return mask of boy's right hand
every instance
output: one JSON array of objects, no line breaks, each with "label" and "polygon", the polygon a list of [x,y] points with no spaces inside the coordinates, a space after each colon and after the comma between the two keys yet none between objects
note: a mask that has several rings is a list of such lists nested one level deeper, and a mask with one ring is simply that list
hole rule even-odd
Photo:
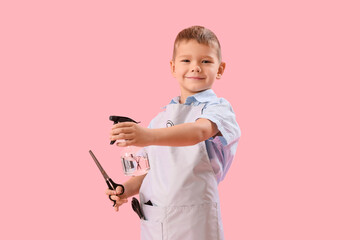
[{"label": "boy's right hand", "polygon": [[123,204],[128,202],[128,200],[125,195],[125,193],[121,195],[120,194],[122,189],[119,185],[116,189],[117,190],[113,190],[107,189],[105,193],[110,196],[111,199],[116,201],[116,203],[114,207],[115,211],[118,211],[119,207]]}]

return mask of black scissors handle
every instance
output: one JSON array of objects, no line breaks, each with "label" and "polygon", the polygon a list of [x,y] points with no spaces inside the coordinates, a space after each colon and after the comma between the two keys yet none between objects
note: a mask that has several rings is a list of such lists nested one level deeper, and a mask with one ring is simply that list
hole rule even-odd
[{"label": "black scissors handle", "polygon": [[[115,189],[119,186],[121,187],[121,191],[120,194],[119,194],[116,196],[121,195],[124,193],[125,189],[123,185],[122,184],[118,184],[114,182],[111,178],[110,178],[106,180],[106,182],[108,186],[109,189],[112,190],[117,190]],[[111,195],[109,195],[109,198],[112,202],[113,200],[113,207],[115,206],[116,202],[116,200],[111,199]]]}]

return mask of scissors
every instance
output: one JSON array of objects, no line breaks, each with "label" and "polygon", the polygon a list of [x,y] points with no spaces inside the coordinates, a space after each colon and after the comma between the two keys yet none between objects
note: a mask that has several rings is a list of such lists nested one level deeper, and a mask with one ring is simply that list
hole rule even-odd
[{"label": "scissors", "polygon": [[[122,184],[118,184],[116,183],[110,178],[109,177],[91,150],[89,150],[89,152],[99,169],[105,179],[109,189],[114,190],[116,190],[116,187],[120,186],[121,188],[121,193],[116,195],[117,196],[122,195],[124,193],[125,189],[123,185]],[[115,200],[111,199],[111,197],[109,194],[109,199],[114,202],[113,206],[115,206],[116,202]]]}]

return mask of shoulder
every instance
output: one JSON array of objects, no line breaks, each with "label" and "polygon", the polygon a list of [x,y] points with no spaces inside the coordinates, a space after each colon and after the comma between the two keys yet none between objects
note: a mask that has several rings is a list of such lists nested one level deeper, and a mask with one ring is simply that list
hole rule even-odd
[{"label": "shoulder", "polygon": [[169,106],[180,104],[178,102],[179,97],[175,97],[166,105],[159,108],[159,112],[153,117],[148,126],[148,128],[156,128],[154,123],[160,119],[162,119],[166,113],[167,109],[168,111]]},{"label": "shoulder", "polygon": [[217,112],[218,111],[227,113],[226,112],[234,113],[232,106],[229,101],[228,101],[224,98],[216,98],[204,103],[203,112],[204,113],[211,111]]},{"label": "shoulder", "polygon": [[205,118],[216,124],[218,128],[225,140],[227,145],[232,142],[237,141],[241,134],[239,126],[236,120],[236,116],[230,103],[230,102],[223,98],[217,98],[205,103],[204,107],[202,111],[202,115],[198,118]]},{"label": "shoulder", "polygon": [[166,107],[163,107],[159,110],[162,110],[154,116],[150,122],[148,126],[148,128],[154,128],[156,124],[154,124],[158,119],[163,118],[161,117],[165,114],[166,108],[168,106],[164,106]]},{"label": "shoulder", "polygon": [[198,103],[204,105],[204,109],[208,108],[226,106],[231,108],[231,104],[225,98],[217,97],[216,93],[211,89],[209,89],[205,91],[198,94],[194,95],[194,97]]}]

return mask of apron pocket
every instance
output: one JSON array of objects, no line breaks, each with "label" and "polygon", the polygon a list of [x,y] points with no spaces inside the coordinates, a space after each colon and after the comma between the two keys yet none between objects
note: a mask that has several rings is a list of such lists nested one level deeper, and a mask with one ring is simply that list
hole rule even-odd
[{"label": "apron pocket", "polygon": [[165,209],[161,207],[147,205],[145,204],[141,204],[144,215],[146,220],[141,220],[141,239],[144,240],[163,240],[163,222],[165,215]]},{"label": "apron pocket", "polygon": [[162,228],[162,223],[160,222],[156,222],[144,220],[141,220],[141,240],[161,240],[163,239]]},{"label": "apron pocket", "polygon": [[220,224],[218,220],[218,207],[217,203],[205,203],[198,205],[181,206],[173,207],[168,207],[168,214],[164,223],[164,236],[166,239],[177,240],[191,239],[192,240],[216,240],[221,239],[221,235],[219,230]]}]

